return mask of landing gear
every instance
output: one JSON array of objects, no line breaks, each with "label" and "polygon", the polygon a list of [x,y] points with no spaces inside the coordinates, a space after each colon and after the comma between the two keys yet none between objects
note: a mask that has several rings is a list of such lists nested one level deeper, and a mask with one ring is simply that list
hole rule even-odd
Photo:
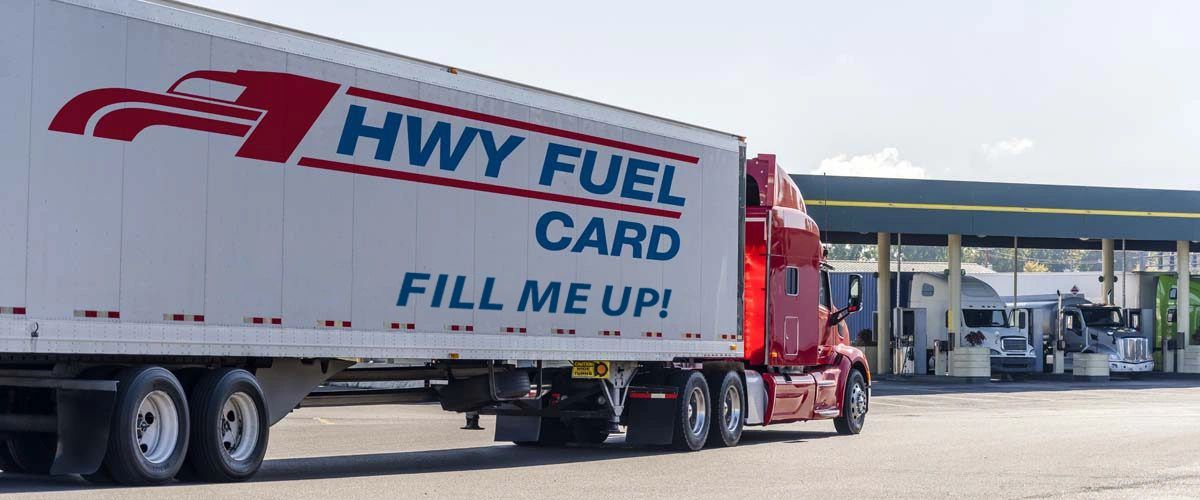
[{"label": "landing gear", "polygon": [[709,420],[711,409],[709,387],[703,375],[695,371],[687,371],[675,374],[671,377],[671,381],[678,389],[678,401],[672,444],[674,448],[683,451],[696,451],[702,449],[707,440],[709,433]]},{"label": "landing gear", "polygon": [[190,401],[190,414],[193,425],[187,458],[185,475],[212,482],[229,482],[246,480],[260,468],[268,442],[270,421],[262,391],[255,377],[247,371],[239,369],[218,369],[203,375],[193,389]]},{"label": "landing gear", "polygon": [[839,434],[851,435],[860,433],[864,425],[866,414],[868,410],[869,394],[862,373],[857,370],[852,370],[847,378],[841,415],[834,419],[835,428]]},{"label": "landing gear", "polygon": [[184,392],[179,382],[171,372],[160,367],[138,367],[123,370],[118,377],[118,390],[111,425],[107,451],[102,467],[105,473],[120,483],[130,485],[147,485],[164,483],[174,478],[183,463],[188,445],[190,421]]}]

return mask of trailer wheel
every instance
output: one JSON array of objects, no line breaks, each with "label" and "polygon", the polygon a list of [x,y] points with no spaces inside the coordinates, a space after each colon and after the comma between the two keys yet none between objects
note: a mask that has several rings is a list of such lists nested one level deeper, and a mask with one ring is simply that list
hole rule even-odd
[{"label": "trailer wheel", "polygon": [[677,449],[684,451],[696,451],[702,448],[707,440],[709,431],[709,417],[711,413],[710,394],[708,385],[701,373],[693,371],[684,371],[671,376],[672,385],[679,388],[672,446]]},{"label": "trailer wheel", "polygon": [[107,451],[102,468],[117,482],[129,485],[161,484],[171,480],[181,467],[187,450],[190,419],[183,390],[175,376],[169,371],[160,367],[139,367],[124,369],[118,376],[118,387]]},{"label": "trailer wheel", "polygon": [[48,433],[21,433],[11,436],[7,443],[7,451],[12,460],[13,467],[10,472],[22,472],[42,475],[49,474],[57,449],[57,435]]},{"label": "trailer wheel", "polygon": [[268,443],[270,420],[261,388],[253,374],[241,369],[219,369],[204,374],[194,386],[190,399],[190,412],[192,423],[191,442],[182,476],[215,482],[243,481],[255,474],[261,466]]},{"label": "trailer wheel", "polygon": [[839,434],[848,435],[859,434],[864,426],[869,401],[869,394],[862,374],[857,370],[852,370],[848,377],[844,393],[842,414],[834,419],[835,428]]},{"label": "trailer wheel", "polygon": [[713,395],[714,400],[712,404],[714,412],[709,431],[708,444],[719,447],[732,447],[738,444],[742,435],[744,424],[743,418],[746,399],[741,379],[735,371],[728,371],[721,374],[715,374],[707,379],[710,388],[719,388]]}]

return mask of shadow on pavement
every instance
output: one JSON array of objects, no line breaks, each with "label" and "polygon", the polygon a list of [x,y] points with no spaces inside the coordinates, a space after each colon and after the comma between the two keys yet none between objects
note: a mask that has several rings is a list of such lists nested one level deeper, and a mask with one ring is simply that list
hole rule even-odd
[{"label": "shadow on pavement", "polygon": [[[523,447],[502,444],[470,448],[279,459],[267,460],[252,482],[285,481],[488,470],[567,464],[681,453],[665,448],[636,448],[628,446],[618,437],[603,445],[554,447]],[[99,490],[114,487],[89,483],[77,476],[51,477],[0,473],[0,493],[20,493]],[[798,443],[839,436],[834,432],[777,430],[745,430],[741,446],[750,446],[773,443]],[[185,487],[189,483],[171,483],[157,488]],[[699,453],[720,452],[711,447]]]},{"label": "shadow on pavement", "polygon": [[1093,382],[1075,381],[1069,376],[1055,378],[1051,377],[1012,381],[994,381],[982,383],[966,383],[941,380],[934,376],[915,377],[907,380],[899,377],[875,380],[872,385],[872,396],[898,396],[967,393],[1004,393],[1056,391],[1119,390],[1133,390],[1179,388],[1200,388],[1200,377],[1178,377],[1144,376],[1136,378],[1119,378],[1114,376],[1109,382]]}]

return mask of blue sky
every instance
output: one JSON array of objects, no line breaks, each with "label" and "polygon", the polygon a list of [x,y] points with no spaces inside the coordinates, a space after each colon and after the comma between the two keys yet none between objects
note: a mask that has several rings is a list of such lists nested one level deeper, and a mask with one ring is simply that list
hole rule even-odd
[{"label": "blue sky", "polygon": [[790,171],[1064,184],[1200,189],[1200,29],[1200,2],[1117,1],[695,2],[608,1],[604,2],[428,2],[285,0],[191,0],[200,5],[747,136],[750,153],[773,152]]}]

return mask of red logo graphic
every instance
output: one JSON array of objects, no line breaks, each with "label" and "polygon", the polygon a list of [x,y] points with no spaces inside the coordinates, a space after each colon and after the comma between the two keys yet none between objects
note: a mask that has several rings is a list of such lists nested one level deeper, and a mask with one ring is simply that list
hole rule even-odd
[{"label": "red logo graphic", "polygon": [[[120,88],[106,88],[89,91],[72,98],[56,115],[48,128],[54,131],[84,135],[89,121],[100,112],[104,113],[96,120],[92,136],[131,142],[141,131],[152,126],[167,126],[247,138],[235,156],[283,163],[287,161],[313,124],[339,89],[338,84],[285,73],[240,70],[233,72],[202,70],[189,73],[178,80],[163,94]],[[235,100],[223,100],[180,91],[181,84],[193,79],[216,82],[243,88]],[[228,118],[232,121],[158,109],[163,107]]]}]

